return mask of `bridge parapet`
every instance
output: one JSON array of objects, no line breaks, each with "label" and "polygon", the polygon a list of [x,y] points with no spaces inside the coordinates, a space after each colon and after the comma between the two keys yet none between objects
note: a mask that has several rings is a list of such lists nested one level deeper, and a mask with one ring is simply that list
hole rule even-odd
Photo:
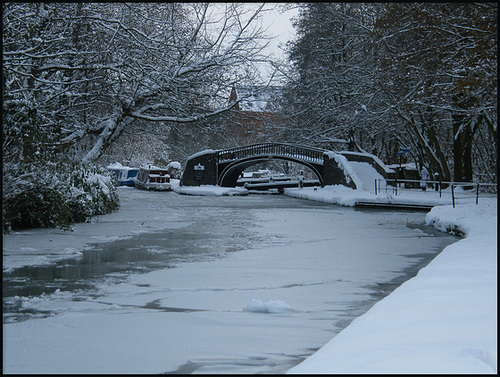
[{"label": "bridge parapet", "polygon": [[221,150],[217,151],[217,162],[222,163],[254,157],[276,157],[274,156],[286,157],[310,163],[323,164],[325,151],[321,149],[289,144],[266,143],[264,144],[257,144]]}]

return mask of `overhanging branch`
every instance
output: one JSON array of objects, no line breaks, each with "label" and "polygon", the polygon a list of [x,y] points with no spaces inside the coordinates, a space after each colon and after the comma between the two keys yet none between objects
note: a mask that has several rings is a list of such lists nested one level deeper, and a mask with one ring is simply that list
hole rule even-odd
[{"label": "overhanging branch", "polygon": [[140,119],[151,121],[166,121],[180,123],[189,123],[194,122],[214,116],[225,112],[233,108],[239,101],[237,101],[232,103],[228,106],[224,108],[211,112],[199,115],[187,117],[170,116],[156,115],[148,115],[143,113],[146,111],[156,110],[166,107],[160,104],[149,106],[144,107],[137,111],[131,113],[130,116],[135,118]]}]

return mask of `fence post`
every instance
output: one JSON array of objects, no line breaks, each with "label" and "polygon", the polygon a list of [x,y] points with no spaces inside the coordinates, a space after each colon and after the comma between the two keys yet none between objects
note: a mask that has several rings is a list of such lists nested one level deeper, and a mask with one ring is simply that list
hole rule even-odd
[{"label": "fence post", "polygon": [[451,184],[452,198],[453,209],[454,207],[455,209],[455,205],[454,190],[454,186],[455,185]]},{"label": "fence post", "polygon": [[477,183],[476,198],[476,205],[478,205],[479,189],[479,183]]}]

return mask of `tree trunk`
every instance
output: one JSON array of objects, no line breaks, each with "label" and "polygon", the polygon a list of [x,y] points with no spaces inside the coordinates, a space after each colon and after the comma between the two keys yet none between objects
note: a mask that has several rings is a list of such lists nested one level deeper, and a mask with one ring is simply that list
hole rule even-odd
[{"label": "tree trunk", "polygon": [[132,121],[132,117],[127,117],[123,109],[120,109],[111,117],[104,122],[103,123],[103,130],[99,135],[92,149],[87,153],[83,159],[83,162],[88,162],[97,160],[111,144],[111,143],[118,138],[125,128],[127,124]]},{"label": "tree trunk", "polygon": [[446,181],[451,180],[450,173],[446,157],[443,152],[436,134],[433,128],[429,130],[421,129],[413,117],[408,119],[409,131],[416,136],[417,153],[420,155],[421,164],[424,164],[424,161],[428,161],[429,165],[431,167],[432,172],[439,172],[441,180]]},{"label": "tree trunk", "polygon": [[430,127],[428,131],[429,145],[434,149],[437,160],[430,159],[431,163],[431,171],[439,173],[440,179],[444,181],[451,181],[451,175],[449,167],[448,167],[446,155],[443,152],[439,141],[437,135],[435,127]]},{"label": "tree trunk", "polygon": [[[473,182],[472,154],[473,134],[470,122],[467,118],[469,118],[462,112],[458,111],[452,115],[453,123],[454,141],[453,145],[454,163],[454,181],[459,182]],[[461,100],[459,95],[454,98],[457,108],[461,110],[467,108],[465,101]]]}]

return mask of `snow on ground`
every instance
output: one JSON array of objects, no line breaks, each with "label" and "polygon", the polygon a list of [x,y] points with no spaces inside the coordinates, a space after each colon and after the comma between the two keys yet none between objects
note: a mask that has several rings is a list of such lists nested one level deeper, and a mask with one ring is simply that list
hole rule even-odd
[{"label": "snow on ground", "polygon": [[[444,189],[441,193],[430,188],[425,191],[418,189],[411,189],[395,188],[391,186],[378,190],[377,194],[374,193],[375,189],[373,184],[369,191],[357,190],[341,185],[326,186],[323,188],[315,190],[311,188],[297,189],[285,189],[285,194],[294,197],[318,201],[346,206],[354,206],[359,202],[365,202],[379,204],[403,205],[403,204],[432,206],[449,205],[453,205],[451,188]],[[455,200],[455,205],[475,203],[476,199],[476,193],[459,188],[455,188],[454,192]],[[484,200],[497,197],[490,195],[480,194],[478,201],[480,203]]]},{"label": "snow on ground", "polygon": [[[371,373],[497,373],[497,198],[479,198],[478,206],[470,197],[467,204],[435,206],[427,215],[426,222],[443,231],[452,231],[464,234],[465,238],[449,246],[414,278],[403,284],[391,294],[376,304],[366,313],[355,320],[344,330],[318,351],[303,362],[290,370],[290,374]],[[336,186],[315,190],[287,190],[287,195],[346,205],[354,205],[355,201],[374,196],[369,193]],[[395,198],[388,196],[388,200],[409,200],[427,204],[435,201],[435,193],[409,190]]]},{"label": "snow on ground", "polygon": [[373,190],[375,186],[375,180],[379,180],[384,179],[382,175],[375,170],[370,164],[361,162],[351,161],[349,163],[353,168],[356,174],[360,179],[363,187],[358,187],[358,189],[366,191]]}]

